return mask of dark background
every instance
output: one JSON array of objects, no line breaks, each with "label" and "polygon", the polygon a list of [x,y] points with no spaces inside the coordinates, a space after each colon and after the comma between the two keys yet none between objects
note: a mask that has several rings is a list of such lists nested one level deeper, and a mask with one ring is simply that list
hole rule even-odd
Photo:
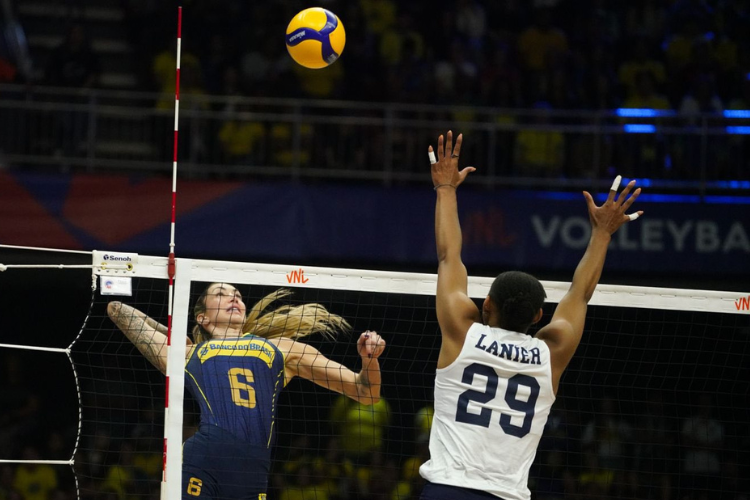
[{"label": "dark background", "polygon": [[[612,487],[622,499],[648,490],[648,477],[656,471],[669,479],[670,490],[687,494],[695,489],[694,474],[684,474],[682,462],[689,446],[682,435],[682,426],[709,398],[712,416],[724,426],[721,476],[710,481],[713,498],[727,498],[746,489],[748,429],[748,392],[750,388],[748,325],[746,316],[591,306],[583,342],[564,377],[552,417],[532,473],[532,484],[542,493],[552,453],[564,452],[564,469],[575,477],[584,473],[588,448],[581,441],[587,425],[599,418],[616,418],[628,423],[632,433],[623,450],[622,462]],[[0,275],[4,297],[13,297],[2,301],[3,343],[65,347],[76,337],[88,311],[88,323],[72,349],[83,400],[83,422],[76,467],[84,496],[94,495],[107,469],[97,469],[100,454],[105,464],[126,466],[133,449],[159,454],[163,420],[164,389],[161,375],[147,363],[106,318],[104,308],[109,299],[96,294],[92,305],[90,273],[86,270],[9,270]],[[296,289],[292,303],[320,302],[353,323],[353,335],[332,341],[311,340],[323,353],[357,370],[358,362],[354,345],[360,331],[374,328],[389,341],[383,360],[383,394],[392,410],[382,447],[382,461],[367,466],[383,475],[419,451],[414,420],[417,411],[430,403],[439,338],[432,297]],[[68,459],[76,433],[78,415],[71,366],[63,354],[7,350],[3,354],[3,369],[24,374],[20,381],[9,377],[3,414],[7,432],[17,433],[5,441],[10,458],[19,457],[30,443],[47,454],[46,458]],[[329,414],[335,395],[309,382],[296,380],[283,391],[277,419],[277,444],[270,492],[275,495],[296,476],[284,467],[306,454],[322,453],[336,432]],[[134,297],[124,299],[164,322],[166,318],[166,282],[140,278]],[[649,437],[643,422],[654,401],[660,401],[658,417],[668,430],[669,445],[663,448],[660,465],[643,465]],[[249,305],[270,291],[271,287],[239,287]],[[157,482],[145,478],[130,492],[140,495],[156,494]],[[81,261],[64,255],[35,254],[34,261]],[[187,402],[186,433],[196,422],[196,407]],[[39,404],[22,419],[16,413],[33,396]],[[66,467],[58,467],[62,486],[73,487]],[[636,474],[641,489],[628,490],[627,474]],[[60,450],[49,449],[56,433],[66,445]],[[542,323],[547,322],[555,305],[548,305]],[[203,289],[198,282],[193,288],[194,297]]]},{"label": "dark background", "polygon": [[[185,52],[201,63],[185,71],[186,85],[199,95],[331,99],[360,101],[489,106],[513,109],[606,110],[624,106],[632,96],[617,74],[639,40],[645,41],[649,59],[664,64],[668,76],[655,86],[667,109],[680,110],[709,84],[710,94],[699,102],[701,112],[714,112],[710,97],[717,97],[724,108],[748,109],[750,60],[747,1],[610,2],[569,0],[551,3],[553,24],[566,35],[570,50],[561,63],[537,75],[518,52],[518,36],[536,20],[532,2],[382,2],[381,6],[396,8],[391,31],[423,38],[425,50],[417,59],[391,65],[379,47],[384,35],[371,22],[381,16],[352,2],[326,2],[346,23],[349,44],[337,67],[345,74],[327,95],[312,95],[282,47],[280,35],[291,15],[306,6],[299,2],[185,2]],[[579,481],[586,451],[580,440],[587,423],[602,415],[627,421],[633,430],[619,473],[638,471],[640,488],[627,490],[628,480],[621,476],[603,497],[658,498],[657,488],[646,486],[648,476],[667,476],[672,497],[737,499],[748,491],[748,393],[750,345],[747,316],[595,307],[591,309],[585,340],[564,379],[554,417],[567,425],[549,429],[550,440],[543,442],[533,477],[549,477],[550,450],[564,450],[564,469]],[[104,301],[96,297],[87,328],[73,350],[84,394],[84,424],[78,459],[84,494],[93,498],[108,468],[127,460],[127,445],[144,436],[161,436],[163,389],[160,375],[143,361],[104,316]],[[174,8],[171,2],[120,1],[126,16],[118,27],[134,45],[133,57],[127,60],[93,51],[86,42],[102,34],[77,17],[87,1],[53,3],[68,10],[65,16],[46,25],[22,15],[17,19],[29,34],[57,34],[63,44],[34,53],[35,67],[31,75],[19,70],[4,41],[0,55],[14,70],[2,72],[3,82],[37,87],[60,86],[81,89],[109,88],[101,77],[116,68],[134,76],[130,90],[154,92],[164,90],[152,65],[161,51],[174,51]],[[430,402],[438,339],[431,299],[361,294],[331,296],[314,290],[306,292],[354,322],[355,334],[366,328],[377,328],[390,343],[384,359],[384,395],[392,405],[393,417],[384,442],[384,455],[398,462],[415,452],[413,413]],[[44,458],[67,459],[76,440],[78,418],[72,371],[64,354],[2,349],[0,362],[5,383],[0,418],[2,458],[21,458],[29,444]],[[0,342],[66,348],[78,333],[91,305],[90,270],[10,270],[0,273]],[[323,449],[331,434],[327,413],[334,396],[305,382],[294,382],[285,392],[279,412],[278,466],[296,453],[291,444],[301,433],[313,436],[312,449]],[[723,441],[712,450],[721,457],[721,474],[705,476],[711,492],[701,497],[682,463],[688,446],[680,427],[701,408],[700,396],[708,394],[713,417],[725,427]],[[665,273],[657,267],[644,271],[605,269],[603,283],[747,291],[745,272],[718,275],[708,268],[701,273]],[[657,415],[667,425],[669,444],[657,444],[662,462],[643,472],[643,444],[649,444],[643,419],[650,400],[665,404]],[[426,272],[435,272],[432,264],[315,257],[300,264]],[[88,256],[0,249],[0,263],[90,264]],[[162,322],[166,316],[164,286],[149,283],[134,300]],[[479,39],[457,22],[458,14],[475,5],[483,8],[488,30]],[[325,353],[355,368],[354,337],[333,343],[315,342]],[[724,161],[708,170],[709,180],[748,179],[747,163]],[[542,261],[526,269],[544,280],[570,280],[573,270],[552,270]],[[439,63],[461,74],[450,92],[433,76]],[[674,40],[692,47],[687,63],[681,66],[668,48]],[[666,172],[662,163],[657,172],[672,181],[695,180],[700,173],[688,170]],[[57,467],[62,478],[58,497],[70,498],[74,483],[66,467]],[[279,70],[255,74],[260,65],[242,66],[246,56],[260,57]],[[499,269],[486,265],[469,268],[471,275],[494,276]],[[0,225],[25,224],[24,214],[7,213]],[[82,29],[83,49],[62,38]],[[54,162],[40,170],[60,175],[64,167]],[[137,494],[153,494],[153,476]],[[707,62],[700,53],[707,43],[714,52]],[[144,446],[158,455],[158,437]],[[554,172],[563,187],[570,171]],[[81,64],[82,73],[64,73],[70,65]],[[93,438],[100,428],[110,435],[100,442]],[[220,258],[217,250],[190,257]],[[746,188],[722,193],[747,197]],[[616,401],[613,409],[600,406],[608,397]],[[258,298],[261,290],[243,290],[248,297]],[[593,184],[610,182],[609,176],[591,180]],[[282,467],[274,477],[288,480]],[[653,165],[635,164],[647,173]],[[0,115],[4,128],[15,127]],[[4,168],[18,169],[13,163],[3,161]],[[286,263],[270,256],[265,262]],[[303,294],[294,300],[312,300]],[[3,475],[15,472],[4,466]]]}]

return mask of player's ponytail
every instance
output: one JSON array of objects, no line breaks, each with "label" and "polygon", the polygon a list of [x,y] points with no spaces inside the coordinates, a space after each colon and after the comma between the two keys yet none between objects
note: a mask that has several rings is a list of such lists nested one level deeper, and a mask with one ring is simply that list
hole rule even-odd
[{"label": "player's ponytail", "polygon": [[310,303],[296,306],[284,305],[264,314],[265,310],[273,303],[292,294],[290,290],[281,288],[267,295],[255,304],[249,311],[242,332],[268,338],[282,338],[299,339],[315,333],[320,333],[329,338],[333,338],[339,332],[347,332],[352,328],[344,318],[329,312],[322,304]]},{"label": "player's ponytail", "polygon": [[[269,312],[266,311],[271,304],[292,294],[290,290],[281,288],[265,296],[248,311],[243,327],[243,333],[255,335],[270,339],[283,337],[293,339],[299,339],[319,332],[330,339],[340,332],[347,333],[351,328],[348,322],[340,316],[329,312],[323,305],[315,303],[303,304],[298,306],[286,305],[281,306]],[[211,283],[198,298],[194,306],[193,317],[197,320],[198,316],[206,313],[206,306],[207,292],[214,283]],[[193,341],[197,344],[204,342],[212,338],[212,334],[198,323],[192,329]]]}]

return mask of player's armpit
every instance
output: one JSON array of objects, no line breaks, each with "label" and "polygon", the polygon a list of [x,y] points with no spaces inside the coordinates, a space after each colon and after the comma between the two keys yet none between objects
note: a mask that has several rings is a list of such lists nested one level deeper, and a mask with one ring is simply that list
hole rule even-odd
[{"label": "player's armpit", "polygon": [[275,338],[268,341],[272,343],[282,352],[284,359],[285,384],[289,383],[294,377],[298,375],[299,362],[299,358],[301,354],[301,350],[296,348],[297,342],[284,338]]}]

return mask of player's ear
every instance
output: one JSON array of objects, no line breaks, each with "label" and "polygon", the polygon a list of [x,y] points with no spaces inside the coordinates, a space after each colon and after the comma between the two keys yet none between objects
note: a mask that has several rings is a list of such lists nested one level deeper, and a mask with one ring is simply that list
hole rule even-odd
[{"label": "player's ear", "polygon": [[539,308],[539,310],[535,316],[532,322],[532,324],[536,324],[537,323],[542,319],[543,313],[543,309],[541,308]]},{"label": "player's ear", "polygon": [[204,327],[209,324],[209,320],[206,316],[206,315],[201,313],[196,316],[196,322],[200,325]]},{"label": "player's ear", "polygon": [[482,306],[482,310],[483,314],[490,314],[491,310],[491,300],[489,296],[489,294],[484,300]]}]

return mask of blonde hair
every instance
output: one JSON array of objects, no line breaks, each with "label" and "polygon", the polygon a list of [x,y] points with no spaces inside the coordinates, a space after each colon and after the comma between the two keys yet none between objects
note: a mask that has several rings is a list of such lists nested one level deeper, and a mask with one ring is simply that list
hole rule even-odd
[{"label": "blonde hair", "polygon": [[[293,291],[282,288],[270,293],[257,302],[248,312],[242,330],[243,334],[251,334],[269,339],[280,338],[300,339],[318,332],[328,338],[334,338],[339,332],[348,333],[351,329],[350,324],[340,316],[329,312],[323,305],[316,303],[309,303],[296,306],[288,305],[283,305],[269,312],[265,312],[271,304],[281,299],[291,296]],[[204,291],[198,299],[194,307],[194,317],[205,313],[207,292],[216,283],[212,283]],[[193,336],[196,344],[212,339],[211,334],[198,323],[193,329]]]}]

